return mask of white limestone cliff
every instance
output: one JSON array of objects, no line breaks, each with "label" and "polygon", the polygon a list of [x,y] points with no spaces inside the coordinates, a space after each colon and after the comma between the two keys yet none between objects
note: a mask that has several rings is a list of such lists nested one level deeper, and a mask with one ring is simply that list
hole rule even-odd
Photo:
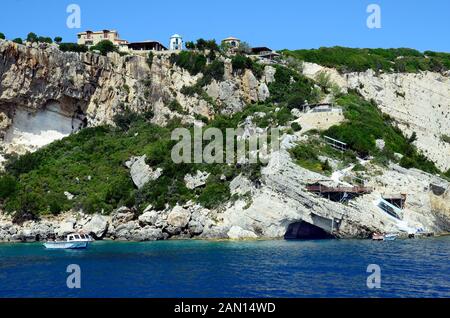
[{"label": "white limestone cliff", "polygon": [[311,63],[304,63],[304,74],[313,79],[321,72],[325,72],[330,75],[330,80],[341,87],[345,91],[349,89],[356,89],[366,100],[374,100],[382,112],[390,116],[395,121],[406,136],[411,136],[414,131],[417,135],[416,146],[443,171],[450,169],[450,143],[446,141],[444,136],[450,136],[450,76],[433,72],[407,73],[377,74],[371,70],[361,73],[340,74],[335,70]]},{"label": "white limestone cliff", "polygon": [[[66,53],[59,51],[57,47],[45,44],[31,44],[21,45],[8,41],[0,40],[0,147],[7,153],[32,151],[55,140],[60,139],[86,126],[94,126],[112,123],[114,115],[128,109],[139,112],[151,112],[155,115],[152,120],[155,124],[165,125],[170,118],[178,117],[189,124],[195,122],[195,114],[210,118],[216,112],[211,100],[224,112],[231,113],[241,110],[247,103],[263,101],[269,97],[267,85],[271,79],[264,76],[258,80],[250,70],[241,75],[231,73],[231,60],[224,60],[226,72],[224,80],[220,82],[214,81],[204,89],[211,98],[206,100],[203,96],[188,96],[181,93],[181,87],[194,85],[203,74],[192,76],[188,71],[172,64],[169,54],[163,52],[154,55],[151,63],[147,63],[147,57],[136,55],[121,56],[116,53],[110,53],[107,57],[92,53]],[[167,107],[174,99],[181,105],[182,114],[172,111]]]}]

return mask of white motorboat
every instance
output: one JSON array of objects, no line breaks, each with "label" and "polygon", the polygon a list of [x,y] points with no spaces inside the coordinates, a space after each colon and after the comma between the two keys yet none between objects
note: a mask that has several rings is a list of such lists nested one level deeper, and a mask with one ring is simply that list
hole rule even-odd
[{"label": "white motorboat", "polygon": [[86,249],[89,245],[89,243],[94,242],[93,238],[90,235],[79,233],[68,234],[65,241],[49,241],[45,243],[44,244],[45,248],[50,249]]},{"label": "white motorboat", "polygon": [[396,240],[399,236],[398,234],[394,233],[389,233],[391,234],[387,234],[384,236],[384,240],[388,241],[392,241]]}]

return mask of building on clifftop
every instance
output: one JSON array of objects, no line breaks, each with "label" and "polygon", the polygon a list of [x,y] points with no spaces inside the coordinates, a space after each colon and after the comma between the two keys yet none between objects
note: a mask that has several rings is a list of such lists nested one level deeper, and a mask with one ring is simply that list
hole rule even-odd
[{"label": "building on clifftop", "polygon": [[100,42],[104,40],[108,40],[112,42],[115,46],[123,46],[128,44],[128,41],[120,39],[119,33],[115,30],[110,30],[94,31],[86,30],[88,31],[78,33],[77,36],[78,37],[77,42],[80,45],[85,45],[89,47],[96,45]]},{"label": "building on clifftop", "polygon": [[237,51],[241,43],[241,40],[237,38],[233,37],[229,37],[227,38],[222,40],[222,45],[228,47],[230,51]]},{"label": "building on clifftop", "polygon": [[183,50],[183,40],[181,36],[177,34],[175,34],[171,36],[170,40],[169,49],[172,51],[176,51]]},{"label": "building on clifftop", "polygon": [[168,49],[163,44],[158,41],[154,41],[148,40],[149,41],[134,42],[127,44],[127,47],[132,51],[165,51]]}]

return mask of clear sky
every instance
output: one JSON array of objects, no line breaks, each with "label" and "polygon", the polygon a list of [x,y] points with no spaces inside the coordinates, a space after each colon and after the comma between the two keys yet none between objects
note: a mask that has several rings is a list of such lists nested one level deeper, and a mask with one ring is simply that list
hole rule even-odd
[{"label": "clear sky", "polygon": [[[323,46],[374,47],[408,47],[417,49],[450,52],[450,0],[272,0],[119,0],[1,0],[0,13],[0,30],[10,39],[17,37],[24,38],[29,31],[45,36],[62,36],[64,41],[76,42],[76,32],[87,30],[118,29],[122,38],[130,41],[149,40],[158,40],[167,45],[168,39],[173,33],[179,33],[187,40],[194,40],[200,37],[219,40],[229,36],[234,36],[246,41],[253,46],[268,46],[274,49],[284,49],[317,48]],[[365,11],[369,4],[379,4],[381,9],[382,29],[369,29],[365,23],[369,14]],[[69,29],[65,24],[69,15],[66,11],[67,6],[73,3],[81,7],[81,29]]]}]

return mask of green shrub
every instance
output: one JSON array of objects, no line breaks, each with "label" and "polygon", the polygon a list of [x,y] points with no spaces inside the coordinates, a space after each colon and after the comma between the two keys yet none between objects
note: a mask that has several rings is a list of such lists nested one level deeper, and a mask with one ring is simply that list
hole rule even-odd
[{"label": "green shrub", "polygon": [[303,144],[300,144],[293,148],[292,148],[291,152],[295,159],[302,160],[306,160],[310,159],[316,161],[318,161],[318,157],[316,153],[312,148],[307,145]]},{"label": "green shrub", "polygon": [[323,71],[320,71],[316,77],[316,81],[317,83],[325,93],[329,93],[330,90],[332,86],[332,82],[331,81],[330,76],[327,72]]},{"label": "green shrub", "polygon": [[232,64],[233,72],[241,72],[245,70],[246,69],[251,69],[252,67],[253,62],[250,58],[243,55],[237,54],[239,55],[235,55],[232,59]]},{"label": "green shrub", "polygon": [[[199,38],[194,46],[194,48],[201,51],[208,50],[215,51],[219,51],[220,49],[215,40],[206,40],[201,38],[200,40]],[[191,43],[188,45],[191,46]],[[187,45],[186,43],[186,47],[188,47]]]},{"label": "green shrub", "polygon": [[179,102],[175,99],[169,103],[168,108],[173,112],[184,113],[184,110]]},{"label": "green shrub", "polygon": [[298,132],[302,130],[302,128],[300,124],[296,122],[294,122],[291,124],[291,128],[292,128],[294,132]]},{"label": "green shrub", "polygon": [[54,38],[54,42],[58,44],[60,44],[62,41],[63,40],[62,37],[58,36]]},{"label": "green shrub", "polygon": [[117,208],[123,206],[127,206],[131,208],[134,203],[134,187],[132,181],[126,173],[122,173],[110,178],[112,179],[109,183],[106,189],[105,196],[105,202],[114,208]]},{"label": "green shrub", "polygon": [[194,50],[196,47],[194,42],[192,41],[187,41],[185,44],[186,49],[190,50]]},{"label": "green shrub", "polygon": [[39,167],[41,160],[39,153],[27,153],[21,156],[12,156],[7,162],[5,167],[7,172],[14,176],[18,176],[22,174],[27,173]]},{"label": "green shrub", "polygon": [[200,114],[195,113],[194,116],[195,119],[202,122],[207,124],[209,121],[208,117],[205,116]]},{"label": "green shrub", "polygon": [[18,44],[23,44],[23,40],[20,38],[16,38],[11,41]]},{"label": "green shrub", "polygon": [[289,109],[285,108],[282,108],[277,112],[275,114],[276,121],[278,125],[283,126],[287,125],[288,122],[293,120],[294,118],[294,117]]},{"label": "green shrub", "polygon": [[0,39],[4,39],[2,40],[6,39],[5,35],[3,35],[5,34],[0,32]]},{"label": "green shrub", "polygon": [[446,143],[449,143],[450,145],[450,136],[448,135],[441,135],[441,140]]},{"label": "green shrub", "polygon": [[38,42],[38,38],[39,39],[38,37],[35,33],[31,32],[27,35],[26,41],[27,39],[27,42]]},{"label": "green shrub", "polygon": [[406,155],[401,159],[400,164],[403,167],[408,169],[413,168],[414,168],[430,173],[435,174],[440,173],[439,169],[437,168],[433,162],[429,160],[426,156],[419,152],[414,148],[414,152],[411,153]]},{"label": "green shrub", "polygon": [[149,52],[147,57],[147,61],[146,59],[148,65],[151,70],[152,67],[154,58],[154,54],[153,52]]},{"label": "green shrub", "polygon": [[367,171],[366,170],[366,168],[362,165],[359,163],[358,163],[353,167],[352,171],[357,172]]},{"label": "green shrub", "polygon": [[38,42],[41,43],[46,43],[50,44],[54,42],[53,41],[50,37],[46,37],[40,36],[38,38]]},{"label": "green shrub", "polygon": [[305,104],[305,95],[301,93],[295,93],[289,97],[287,101],[287,108],[291,110],[294,109],[298,109]]},{"label": "green shrub", "polygon": [[113,121],[118,128],[123,131],[128,131],[133,123],[143,119],[142,116],[126,108],[125,110],[116,113],[113,118]]},{"label": "green shrub", "polygon": [[206,77],[210,77],[218,81],[224,80],[223,79],[225,71],[224,63],[220,61],[216,60],[215,60],[210,64],[208,65],[204,71],[204,76]]},{"label": "green shrub", "polygon": [[290,152],[293,157],[298,165],[302,166],[304,168],[315,172],[322,173],[326,172],[327,173],[331,171],[328,161],[324,164],[318,159],[318,155],[315,149],[311,145],[305,144],[299,144],[290,150]]},{"label": "green shrub", "polygon": [[47,201],[49,208],[49,212],[53,215],[57,215],[62,212],[63,212],[67,204],[67,199],[63,193],[58,193],[60,194],[49,194],[47,197]]},{"label": "green shrub", "polygon": [[64,52],[76,52],[81,53],[86,52],[88,51],[88,47],[84,45],[79,45],[76,43],[62,43],[59,45],[59,49]]},{"label": "green shrub", "polygon": [[154,181],[151,181],[145,185],[143,189],[138,192],[138,204],[142,210],[144,208],[151,203],[156,210],[164,210],[167,204],[170,206],[174,206],[177,204],[183,204],[193,198],[193,193],[187,189],[183,180],[181,174],[185,172],[183,169],[180,169],[181,173],[173,175],[173,170],[169,177],[166,173],[158,179]]},{"label": "green shrub", "polygon": [[444,176],[450,179],[450,169],[448,170],[444,173]]},{"label": "green shrub", "polygon": [[17,182],[15,178],[9,175],[3,175],[5,176],[0,176],[0,200],[3,200],[12,195],[16,192],[18,186]]},{"label": "green shrub", "polygon": [[281,66],[276,66],[275,81],[269,84],[269,90],[271,94],[271,101],[277,103],[285,103],[289,109],[296,108],[302,105],[307,101],[311,103],[318,101],[318,95],[314,88],[314,83],[310,80],[294,71],[288,68]]},{"label": "green shrub", "polygon": [[264,66],[256,62],[252,59],[251,58],[244,55],[238,54],[232,57],[232,68],[234,73],[241,73],[245,71],[247,69],[251,70],[255,77],[260,78],[261,78],[264,72]]},{"label": "green shrub", "polygon": [[176,65],[187,70],[192,75],[196,75],[199,73],[203,73],[206,67],[207,61],[206,57],[203,55],[195,52],[187,51],[183,51],[177,54],[172,54],[171,58],[171,62]]},{"label": "green shrub", "polygon": [[96,192],[90,192],[81,202],[81,207],[84,213],[93,214],[105,212],[105,209],[109,209],[105,202],[105,198],[100,194]]},{"label": "green shrub", "polygon": [[258,163],[248,164],[246,164],[242,165],[240,170],[243,176],[247,177],[248,179],[254,183],[259,183],[262,176],[261,170],[263,166],[263,165],[258,159]]},{"label": "green shrub", "polygon": [[210,209],[214,208],[218,206],[222,203],[228,200],[231,196],[230,192],[229,185],[225,183],[209,183],[206,187],[198,199],[199,203],[204,207]]},{"label": "green shrub", "polygon": [[183,86],[180,91],[183,94],[189,96],[202,95],[203,91],[202,87],[198,85],[194,85],[192,86]]},{"label": "green shrub", "polygon": [[322,171],[327,172],[325,173],[329,173],[332,172],[332,168],[330,164],[328,159],[323,163],[322,164]]},{"label": "green shrub", "polygon": [[40,210],[41,199],[36,193],[27,191],[17,198],[15,202],[14,209],[15,212],[13,216],[13,223],[18,224],[22,224],[27,221],[37,220],[38,218],[37,212]]},{"label": "green shrub", "polygon": [[173,54],[171,57],[171,62],[189,71],[191,75],[196,75],[200,73],[204,75],[194,86],[188,87],[184,87],[182,93],[186,95],[192,96],[196,93],[201,96],[200,88],[209,85],[213,78],[218,81],[223,80],[224,72],[224,63],[218,60],[214,60],[208,66],[206,57],[204,55],[194,52],[188,51],[184,51],[177,54]]},{"label": "green shrub", "polygon": [[99,51],[102,55],[106,56],[108,53],[113,52],[117,52],[117,48],[111,41],[107,40],[102,40],[96,45],[91,47],[90,50],[93,51]]},{"label": "green shrub", "polygon": [[238,52],[244,54],[251,54],[252,52],[252,48],[249,43],[242,41],[237,49]]}]

